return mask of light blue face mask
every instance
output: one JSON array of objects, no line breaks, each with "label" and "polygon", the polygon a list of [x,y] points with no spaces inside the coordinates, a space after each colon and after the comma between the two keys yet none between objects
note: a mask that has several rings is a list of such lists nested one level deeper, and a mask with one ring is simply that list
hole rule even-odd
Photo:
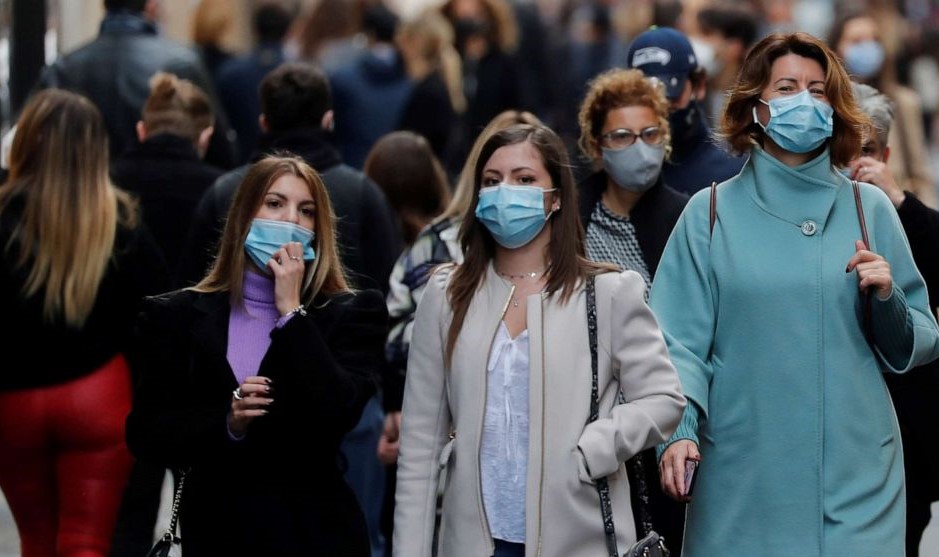
[{"label": "light blue face mask", "polygon": [[494,186],[481,188],[475,214],[492,235],[496,242],[507,249],[514,249],[523,246],[533,240],[543,228],[552,213],[545,214],[544,203],[544,193],[555,191],[557,188],[545,189],[538,186],[501,184]]},{"label": "light blue face mask", "polygon": [[256,218],[252,222],[251,227],[245,241],[245,250],[254,263],[267,274],[272,274],[266,264],[280,248],[291,242],[300,242],[304,247],[303,260],[308,261],[315,260],[315,252],[312,245],[315,235],[313,231],[293,223],[284,221]]},{"label": "light blue face mask", "polygon": [[853,75],[862,79],[868,79],[877,75],[880,71],[885,58],[885,54],[884,47],[877,41],[871,40],[858,43],[852,45],[845,51],[845,61],[846,69]]},{"label": "light blue face mask", "polygon": [[753,119],[780,148],[793,153],[807,153],[819,147],[833,134],[833,110],[831,106],[812,97],[807,89],[798,94],[774,98],[768,102],[762,99],[757,99],[769,107],[770,117],[768,124],[764,126],[759,122],[755,105],[753,109]]}]

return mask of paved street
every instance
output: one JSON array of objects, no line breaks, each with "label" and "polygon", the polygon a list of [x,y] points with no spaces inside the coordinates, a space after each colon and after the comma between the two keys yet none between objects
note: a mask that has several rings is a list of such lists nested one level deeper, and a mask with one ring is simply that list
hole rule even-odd
[{"label": "paved street", "polygon": [[[0,493],[0,557],[19,557],[18,536],[11,516],[5,502]],[[939,519],[934,519],[925,534],[921,547],[920,557],[939,557]],[[171,500],[172,495],[169,482],[164,485],[164,504],[161,510],[161,519],[158,532],[165,528],[168,520],[169,507],[165,503]],[[939,502],[933,505],[933,517],[939,517]]]}]

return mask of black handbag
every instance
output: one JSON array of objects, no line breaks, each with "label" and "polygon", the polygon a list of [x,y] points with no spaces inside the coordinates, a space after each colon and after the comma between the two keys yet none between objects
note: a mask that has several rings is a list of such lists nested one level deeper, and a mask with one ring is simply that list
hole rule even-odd
[{"label": "black handbag", "polygon": [[180,557],[182,553],[181,548],[181,538],[176,534],[179,515],[179,509],[185,480],[187,472],[183,470],[180,474],[178,485],[175,490],[170,524],[167,530],[148,552],[146,557]]},{"label": "black handbag", "polygon": [[[586,297],[588,329],[592,369],[592,381],[590,414],[587,424],[597,420],[599,415],[598,354],[597,331],[597,318],[595,284],[595,277],[590,277],[586,283]],[[664,539],[653,530],[646,505],[648,504],[648,494],[640,492],[647,488],[644,481],[638,483],[641,520],[644,530],[643,537],[625,551],[621,557],[668,557],[670,554],[665,545]],[[620,557],[617,547],[608,480],[604,477],[596,480],[595,484],[599,497],[607,548],[609,557]],[[636,465],[641,467],[641,461],[637,460]]]}]

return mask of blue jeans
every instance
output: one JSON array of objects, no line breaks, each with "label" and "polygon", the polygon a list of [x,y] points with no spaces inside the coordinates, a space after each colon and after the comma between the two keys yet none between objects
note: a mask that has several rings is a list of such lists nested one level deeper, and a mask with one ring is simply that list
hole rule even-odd
[{"label": "blue jeans", "polygon": [[356,427],[345,436],[341,448],[349,466],[344,477],[357,498],[361,507],[367,523],[372,557],[384,557],[385,540],[380,528],[380,520],[385,488],[385,468],[378,460],[376,451],[378,442],[383,429],[384,415],[379,398],[375,396],[368,402]]},{"label": "blue jeans", "polygon": [[525,557],[525,544],[509,542],[497,539],[494,539],[495,551],[492,557]]}]

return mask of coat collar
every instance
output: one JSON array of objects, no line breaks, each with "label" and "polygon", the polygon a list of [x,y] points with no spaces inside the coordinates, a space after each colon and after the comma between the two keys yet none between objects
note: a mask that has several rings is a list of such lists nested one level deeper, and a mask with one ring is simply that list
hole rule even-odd
[{"label": "coat collar", "polygon": [[830,213],[841,186],[845,179],[834,171],[831,164],[828,148],[815,158],[799,166],[789,167],[767,153],[760,147],[754,146],[749,160],[740,174],[742,180],[752,183],[751,196],[755,203],[765,211],[798,227],[808,219],[823,227]]}]

